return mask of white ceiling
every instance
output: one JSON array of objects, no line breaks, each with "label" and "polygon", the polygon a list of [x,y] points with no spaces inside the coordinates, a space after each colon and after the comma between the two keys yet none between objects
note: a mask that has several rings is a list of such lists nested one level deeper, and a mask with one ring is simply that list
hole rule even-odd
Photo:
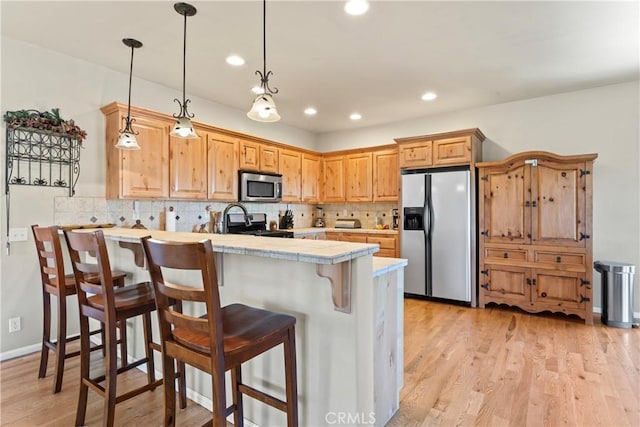
[{"label": "white ceiling", "polygon": [[[275,98],[283,123],[315,132],[326,132],[376,125],[448,111],[529,98],[639,79],[639,2],[480,2],[372,1],[368,14],[356,17],[344,14],[344,1],[287,1],[271,0],[267,2],[267,68],[273,71],[270,86],[280,89]],[[183,18],[174,11],[172,1],[44,2],[1,1],[1,34],[128,73],[130,52],[120,39],[131,36],[145,45],[135,53],[134,75],[176,89],[176,97],[181,97]],[[261,1],[194,1],[199,13],[187,20],[187,92],[246,112],[254,98],[249,89],[260,82],[254,71],[262,68],[262,5]],[[238,69],[227,65],[224,58],[233,52],[241,55],[248,61]],[[422,102],[421,95],[429,89],[439,94],[437,101]],[[315,117],[304,116],[303,108],[312,105],[319,111]],[[358,122],[349,121],[348,114],[357,111],[364,117]],[[113,95],[115,100],[126,101],[126,94]],[[189,107],[197,115],[197,103]]]}]

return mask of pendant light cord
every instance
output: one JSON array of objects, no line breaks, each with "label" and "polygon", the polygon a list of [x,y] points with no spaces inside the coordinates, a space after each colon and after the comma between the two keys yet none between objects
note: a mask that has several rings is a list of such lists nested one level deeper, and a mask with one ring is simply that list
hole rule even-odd
[{"label": "pendant light cord", "polygon": [[263,72],[265,77],[267,76],[266,57],[266,0],[263,0]]},{"label": "pendant light cord", "polygon": [[130,71],[129,87],[128,100],[127,119],[128,123],[130,119],[131,101],[131,97],[132,77],[133,62],[134,54],[134,50],[135,48],[132,44],[131,48],[131,52]]},{"label": "pendant light cord", "polygon": [[183,42],[183,104],[185,111],[185,116],[186,114],[186,82],[185,84],[186,78],[186,34],[187,18],[187,14],[185,11],[184,15],[184,19]]}]

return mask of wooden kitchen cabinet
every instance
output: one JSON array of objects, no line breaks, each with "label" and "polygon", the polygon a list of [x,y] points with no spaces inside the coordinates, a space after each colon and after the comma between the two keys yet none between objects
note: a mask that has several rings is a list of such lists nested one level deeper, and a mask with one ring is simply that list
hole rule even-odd
[{"label": "wooden kitchen cabinet", "polygon": [[262,144],[260,146],[260,171],[270,173],[278,173],[279,169],[279,151],[278,147]]},{"label": "wooden kitchen cabinet", "polygon": [[277,147],[249,140],[241,139],[240,142],[240,169],[272,173],[278,173],[279,169],[278,149]]},{"label": "wooden kitchen cabinet", "polygon": [[358,243],[378,244],[380,246],[380,250],[374,254],[374,256],[385,257],[390,257],[394,258],[398,256],[399,244],[398,235],[377,233],[357,232],[325,232],[325,240],[344,241]]},{"label": "wooden kitchen cabinet", "polygon": [[321,190],[322,158],[319,156],[306,153],[302,153],[301,192],[301,201],[309,203],[319,203],[321,200]]},{"label": "wooden kitchen cabinet", "polygon": [[346,201],[349,202],[373,201],[373,161],[371,152],[365,152],[363,153],[351,154],[346,156]]},{"label": "wooden kitchen cabinet", "polygon": [[282,176],[283,183],[282,190],[282,201],[287,202],[298,202],[301,200],[302,160],[302,156],[301,152],[285,149],[279,149],[279,160],[280,170],[279,172]]},{"label": "wooden kitchen cabinet", "polygon": [[367,243],[367,235],[363,233],[351,233],[343,232],[340,237],[339,240],[348,242],[359,243]]},{"label": "wooden kitchen cabinet", "polygon": [[196,128],[199,138],[186,139],[169,136],[169,144],[170,152],[169,161],[170,183],[170,198],[178,199],[203,200],[207,198],[207,141],[205,132]]},{"label": "wooden kitchen cabinet", "polygon": [[323,181],[322,200],[329,203],[334,202],[345,202],[345,159],[343,155],[337,156],[327,156],[323,158],[323,171],[322,175]]},{"label": "wooden kitchen cabinet", "polygon": [[402,144],[399,148],[399,167],[404,169],[428,167],[432,166],[432,141],[428,140],[423,141]]},{"label": "wooden kitchen cabinet", "polygon": [[146,199],[167,198],[169,194],[169,132],[173,123],[161,115],[148,110],[131,107],[131,117],[135,119],[132,125],[133,130],[137,133],[136,137],[141,150],[118,150],[115,145],[119,137],[119,130],[122,125],[122,119],[127,115],[127,105],[112,103],[101,108],[106,120],[106,199]]},{"label": "wooden kitchen cabinet", "polygon": [[207,144],[207,196],[208,200],[231,202],[238,200],[238,180],[239,158],[239,142],[237,138],[218,133],[206,132]]},{"label": "wooden kitchen cabinet", "polygon": [[373,202],[392,201],[398,201],[399,181],[398,156],[398,149],[389,149],[387,150],[373,151]]},{"label": "wooden kitchen cabinet", "polygon": [[588,324],[592,324],[592,169],[596,154],[561,156],[546,152],[535,151],[517,154],[502,161],[478,164],[479,187],[480,269],[480,306],[493,302],[514,305],[531,312],[537,312],[546,310],[579,315]]},{"label": "wooden kitchen cabinet", "polygon": [[466,164],[470,163],[471,159],[471,136],[463,136],[461,137],[447,138],[434,140],[432,145],[433,153],[433,164],[436,166],[440,166]]},{"label": "wooden kitchen cabinet", "polygon": [[395,139],[399,148],[399,169],[414,169],[466,165],[472,165],[482,159],[482,141],[486,138],[478,128],[450,132]]}]

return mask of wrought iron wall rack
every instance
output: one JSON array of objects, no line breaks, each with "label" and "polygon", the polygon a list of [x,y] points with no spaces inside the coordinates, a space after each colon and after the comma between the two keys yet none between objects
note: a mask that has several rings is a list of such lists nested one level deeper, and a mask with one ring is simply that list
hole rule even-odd
[{"label": "wrought iron wall rack", "polygon": [[70,135],[46,131],[38,129],[21,127],[15,128],[7,127],[6,134],[6,193],[9,193],[9,184],[69,188],[69,196],[73,196],[80,171],[80,144],[78,139]]}]

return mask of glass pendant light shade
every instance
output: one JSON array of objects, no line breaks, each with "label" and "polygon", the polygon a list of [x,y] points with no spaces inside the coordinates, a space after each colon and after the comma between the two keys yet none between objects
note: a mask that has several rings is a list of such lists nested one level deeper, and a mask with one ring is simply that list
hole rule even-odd
[{"label": "glass pendant light shade", "polygon": [[195,130],[191,121],[188,117],[178,117],[174,126],[170,134],[172,136],[185,139],[194,139],[199,138]]},{"label": "glass pendant light shade", "polygon": [[277,109],[272,97],[270,94],[263,94],[256,97],[250,110],[246,116],[253,120],[263,122],[276,122],[281,118],[277,111]]},{"label": "glass pendant light shade", "polygon": [[122,132],[119,137],[115,147],[119,149],[128,150],[139,150],[140,148],[134,134],[127,132]]}]

